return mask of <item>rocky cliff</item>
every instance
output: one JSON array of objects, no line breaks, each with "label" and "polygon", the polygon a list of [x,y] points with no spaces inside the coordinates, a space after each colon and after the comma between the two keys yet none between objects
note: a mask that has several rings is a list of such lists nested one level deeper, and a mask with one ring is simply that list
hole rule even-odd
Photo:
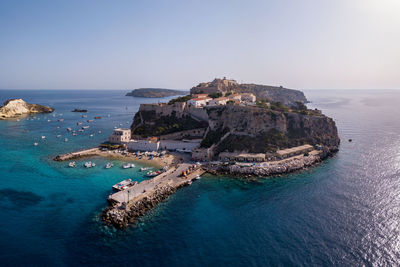
[{"label": "rocky cliff", "polygon": [[[268,152],[272,152],[280,148],[284,148],[307,144],[315,145],[319,144],[324,146],[328,152],[335,152],[338,148],[340,141],[335,123],[332,119],[324,115],[318,111],[292,111],[286,112],[256,107],[229,105],[211,108],[208,108],[210,132],[203,143],[206,147],[219,143],[216,148],[216,152],[229,151]],[[222,136],[228,133],[230,133],[221,143],[220,141]]]},{"label": "rocky cliff", "polygon": [[131,92],[127,93],[126,96],[142,97],[149,98],[159,98],[171,96],[181,95],[185,95],[189,93],[188,91],[174,90],[170,89],[152,88],[138,88],[140,89],[136,89]]},{"label": "rocky cliff", "polygon": [[235,80],[219,79],[214,79],[212,82],[202,83],[190,89],[190,93],[193,94],[206,93],[210,94],[221,93],[225,94],[228,93],[253,93],[257,98],[257,100],[269,100],[275,102],[280,102],[286,105],[290,106],[297,102],[307,103],[307,100],[303,92],[298,90],[288,89],[287,88],[253,84],[238,84]]},{"label": "rocky cliff", "polygon": [[50,113],[54,111],[55,110],[49,107],[36,104],[31,104],[27,103],[21,99],[11,99],[5,102],[4,102],[3,106],[0,107],[0,119],[4,119],[13,118],[25,115],[40,113]]}]

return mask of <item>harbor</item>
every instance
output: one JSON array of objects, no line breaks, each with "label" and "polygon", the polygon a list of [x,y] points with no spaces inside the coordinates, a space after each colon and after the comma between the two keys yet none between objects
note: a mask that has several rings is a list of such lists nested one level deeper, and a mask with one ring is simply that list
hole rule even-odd
[{"label": "harbor", "polygon": [[102,220],[107,224],[112,225],[118,228],[124,228],[135,221],[136,218],[143,215],[148,211],[164,200],[170,195],[174,193],[179,188],[191,184],[193,180],[200,179],[200,176],[206,172],[202,169],[200,164],[181,163],[175,167],[175,166],[155,177],[154,178],[142,181],[116,193],[112,194],[108,197],[109,206],[102,212]]}]

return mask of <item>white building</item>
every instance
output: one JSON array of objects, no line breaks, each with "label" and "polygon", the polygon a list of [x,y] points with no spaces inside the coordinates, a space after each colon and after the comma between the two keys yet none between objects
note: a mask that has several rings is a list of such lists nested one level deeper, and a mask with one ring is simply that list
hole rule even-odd
[{"label": "white building", "polygon": [[230,99],[227,97],[218,97],[220,98],[216,98],[209,101],[208,105],[211,106],[226,105],[226,104]]},{"label": "white building", "polygon": [[160,144],[160,148],[164,150],[170,150],[174,151],[177,150],[190,152],[196,148],[199,147],[202,140],[200,139],[187,140],[183,139],[185,140],[161,140]]},{"label": "white building", "polygon": [[209,101],[213,99],[208,97],[203,97],[201,98],[194,98],[187,101],[187,103],[189,106],[193,106],[197,108],[201,107],[206,106]]},{"label": "white building", "polygon": [[117,128],[119,129],[114,129],[113,133],[109,136],[109,142],[112,143],[119,143],[117,144],[125,143],[129,142],[131,138],[131,130],[129,129],[125,129]]},{"label": "white building", "polygon": [[228,96],[229,99],[234,101],[235,100],[241,101],[241,94],[232,94]]},{"label": "white building", "polygon": [[156,140],[130,140],[127,144],[127,149],[130,151],[155,151],[159,150],[160,146],[160,142]]},{"label": "white building", "polygon": [[241,95],[241,101],[247,103],[251,103],[256,102],[256,96],[254,94],[250,93],[244,93],[242,94]]}]

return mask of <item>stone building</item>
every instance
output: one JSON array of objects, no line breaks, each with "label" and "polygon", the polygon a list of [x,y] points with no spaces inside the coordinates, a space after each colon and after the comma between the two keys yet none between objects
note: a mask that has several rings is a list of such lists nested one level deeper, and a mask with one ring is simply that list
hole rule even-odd
[{"label": "stone building", "polygon": [[129,142],[131,138],[131,131],[130,129],[126,129],[118,128],[119,129],[114,129],[113,133],[109,136],[109,142],[111,143],[115,143],[120,144]]}]

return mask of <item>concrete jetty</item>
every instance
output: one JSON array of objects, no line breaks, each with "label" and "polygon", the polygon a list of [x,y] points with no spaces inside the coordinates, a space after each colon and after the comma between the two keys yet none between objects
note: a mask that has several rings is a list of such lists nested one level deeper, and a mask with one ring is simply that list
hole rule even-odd
[{"label": "concrete jetty", "polygon": [[63,161],[81,158],[84,157],[94,156],[102,154],[100,148],[95,147],[97,148],[92,148],[78,151],[64,154],[58,155],[53,159],[56,161]]},{"label": "concrete jetty", "polygon": [[[138,217],[145,214],[149,210],[165,199],[179,188],[189,184],[198,176],[202,175],[205,171],[200,167],[202,166],[186,163],[182,163],[151,179],[143,181],[128,189],[116,193],[109,196],[108,201],[111,205],[103,211],[102,218],[105,223],[113,225],[119,228],[123,228],[134,221]],[[181,175],[185,171],[190,173],[186,175]]]}]

